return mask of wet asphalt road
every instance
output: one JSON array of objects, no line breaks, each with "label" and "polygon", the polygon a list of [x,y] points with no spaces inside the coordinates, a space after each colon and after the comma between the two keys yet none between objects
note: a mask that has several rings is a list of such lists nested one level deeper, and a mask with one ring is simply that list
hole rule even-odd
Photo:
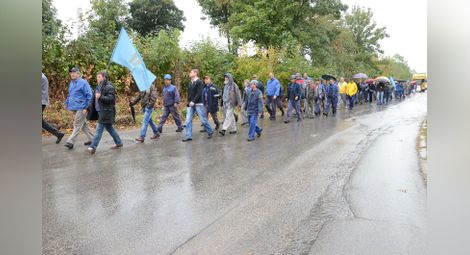
[{"label": "wet asphalt road", "polygon": [[[118,151],[108,150],[113,141],[105,134],[96,154],[92,156],[86,153],[82,134],[72,152],[54,143],[54,138],[43,138],[43,254],[307,254],[316,250],[319,244],[329,243],[322,236],[322,230],[337,219],[354,218],[354,209],[347,189],[350,185],[351,175],[377,139],[391,130],[404,124],[420,123],[426,117],[426,94],[419,94],[401,103],[382,107],[374,105],[359,106],[352,113],[341,109],[337,116],[284,124],[279,117],[276,121],[262,120],[263,135],[253,143],[246,142],[247,127],[240,127],[237,135],[215,136],[211,141],[198,132],[200,126],[195,123],[192,143],[181,143],[182,135],[174,132],[175,127],[165,127],[163,135],[158,141],[147,140],[144,144],[136,144],[133,140],[138,134],[137,130],[120,132],[125,147]],[[330,254],[325,250],[318,250],[317,254]],[[368,207],[358,202],[358,208]],[[408,163],[414,165],[416,158]]]}]

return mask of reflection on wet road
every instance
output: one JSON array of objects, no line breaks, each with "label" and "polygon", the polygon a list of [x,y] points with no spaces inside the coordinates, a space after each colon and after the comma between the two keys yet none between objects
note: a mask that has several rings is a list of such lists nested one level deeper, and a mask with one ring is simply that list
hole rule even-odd
[{"label": "reflection on wet road", "polygon": [[426,113],[426,95],[417,95],[407,101],[381,108],[375,105],[360,105],[352,112],[340,110],[338,116],[283,124],[281,118],[275,121],[260,120],[264,130],[261,138],[251,143],[246,142],[247,127],[240,127],[237,135],[215,136],[211,141],[198,132],[199,125],[195,124],[192,143],[181,143],[181,134],[175,133],[173,127],[166,127],[162,136],[158,141],[147,141],[143,144],[137,144],[132,140],[137,136],[138,130],[120,132],[125,147],[118,151],[108,150],[113,143],[106,134],[95,155],[91,156],[87,154],[81,140],[77,141],[74,151],[68,151],[61,145],[54,145],[54,139],[43,138],[43,254],[187,254],[191,252],[195,254],[263,254],[280,253],[292,247],[298,251],[303,249],[293,243],[312,238],[307,230],[301,230],[301,225],[310,220],[319,200],[333,183],[341,187],[371,141],[371,134],[380,135],[384,126],[389,125],[399,118],[419,121]]}]

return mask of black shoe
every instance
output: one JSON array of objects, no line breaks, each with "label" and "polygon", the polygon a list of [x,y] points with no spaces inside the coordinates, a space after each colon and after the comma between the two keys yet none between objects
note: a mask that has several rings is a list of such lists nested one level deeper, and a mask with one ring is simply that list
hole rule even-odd
[{"label": "black shoe", "polygon": [[236,134],[238,132],[236,131],[230,131],[229,134]]},{"label": "black shoe", "polygon": [[59,144],[64,136],[65,134],[64,133],[60,133],[57,137],[56,144]]},{"label": "black shoe", "polygon": [[211,139],[214,133],[213,131],[212,133],[208,134],[208,137],[206,138]]},{"label": "black shoe", "polygon": [[260,119],[264,119],[264,115],[262,115],[261,114]]},{"label": "black shoe", "polygon": [[323,113],[323,115],[327,117],[329,115],[327,113]]},{"label": "black shoe", "polygon": [[285,124],[289,123],[289,120],[285,120],[284,123],[287,123]]},{"label": "black shoe", "polygon": [[241,124],[243,126],[248,124],[248,122],[245,122]]},{"label": "black shoe", "polygon": [[204,129],[200,130],[201,134],[202,133],[208,132]]},{"label": "black shoe", "polygon": [[182,127],[178,127],[176,131],[177,132],[182,132],[183,130],[183,128]]},{"label": "black shoe", "polygon": [[281,111],[281,116],[284,116],[285,112],[284,114],[284,111]]},{"label": "black shoe", "polygon": [[218,130],[220,126],[218,123],[215,127],[215,130]]},{"label": "black shoe", "polygon": [[86,146],[92,145],[90,144],[93,142],[90,141],[88,141],[83,144]]},{"label": "black shoe", "polygon": [[219,133],[221,136],[225,136],[225,132],[227,131],[224,130],[220,130]]},{"label": "black shoe", "polygon": [[235,121],[238,122],[238,116],[239,115],[235,114],[234,113]]},{"label": "black shoe", "polygon": [[185,142],[192,141],[192,139],[190,138],[186,138],[181,141]]},{"label": "black shoe", "polygon": [[272,120],[276,120],[276,118],[275,117],[271,117],[268,119]]},{"label": "black shoe", "polygon": [[70,143],[67,142],[64,146],[68,148],[69,149],[73,149],[74,145]]},{"label": "black shoe", "polygon": [[262,131],[258,133],[257,134],[258,139],[261,135]]},{"label": "black shoe", "polygon": [[254,138],[252,139],[248,138],[247,141],[250,142],[256,140]]}]

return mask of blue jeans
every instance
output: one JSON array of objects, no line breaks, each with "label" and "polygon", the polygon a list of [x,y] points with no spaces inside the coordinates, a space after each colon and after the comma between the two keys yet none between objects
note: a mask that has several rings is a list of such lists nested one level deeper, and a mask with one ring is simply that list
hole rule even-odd
[{"label": "blue jeans", "polygon": [[379,105],[384,104],[384,92],[382,91],[378,91],[377,94],[377,104]]},{"label": "blue jeans", "polygon": [[195,110],[196,111],[200,119],[200,120],[208,134],[212,134],[214,132],[209,123],[206,116],[206,111],[204,105],[196,105],[192,107],[187,107],[186,120],[186,138],[188,139],[192,139],[192,121]]},{"label": "blue jeans", "polygon": [[118,134],[114,128],[112,124],[106,124],[98,123],[96,130],[95,136],[93,138],[92,143],[90,146],[91,148],[96,149],[101,139],[104,130],[106,127],[106,129],[113,139],[115,144],[117,145],[121,145],[123,143],[122,142]]},{"label": "blue jeans", "polygon": [[288,102],[288,108],[286,116],[285,121],[289,121],[293,110],[295,109],[295,110],[297,116],[298,121],[299,120],[301,119],[300,106],[300,99],[296,101],[294,100],[289,99]]},{"label": "blue jeans", "polygon": [[255,131],[258,135],[259,134],[263,131],[262,130],[257,124],[258,119],[258,115],[256,114],[252,115],[250,115],[248,116],[249,122],[249,126],[248,139],[254,139]]},{"label": "blue jeans", "polygon": [[149,124],[150,125],[154,134],[157,134],[158,132],[157,126],[156,125],[152,118],[153,109],[151,108],[145,108],[144,110],[144,114],[142,126],[140,132],[140,136],[141,138],[145,138],[147,132],[147,128]]}]

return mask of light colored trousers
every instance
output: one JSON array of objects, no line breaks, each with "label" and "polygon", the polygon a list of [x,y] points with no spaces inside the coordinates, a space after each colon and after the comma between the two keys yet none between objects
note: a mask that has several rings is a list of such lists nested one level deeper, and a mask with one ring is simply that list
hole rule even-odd
[{"label": "light colored trousers", "polygon": [[87,124],[86,117],[86,115],[80,110],[76,111],[74,111],[75,114],[73,126],[73,131],[69,138],[68,137],[67,143],[69,143],[74,144],[77,137],[81,130],[86,135],[88,139],[87,141],[92,141],[94,135],[91,131]]},{"label": "light colored trousers", "polygon": [[225,106],[224,104],[224,111],[225,113],[224,120],[222,128],[222,130],[228,130],[230,127],[230,131],[237,131],[237,129],[234,114],[234,108],[229,106]]}]

